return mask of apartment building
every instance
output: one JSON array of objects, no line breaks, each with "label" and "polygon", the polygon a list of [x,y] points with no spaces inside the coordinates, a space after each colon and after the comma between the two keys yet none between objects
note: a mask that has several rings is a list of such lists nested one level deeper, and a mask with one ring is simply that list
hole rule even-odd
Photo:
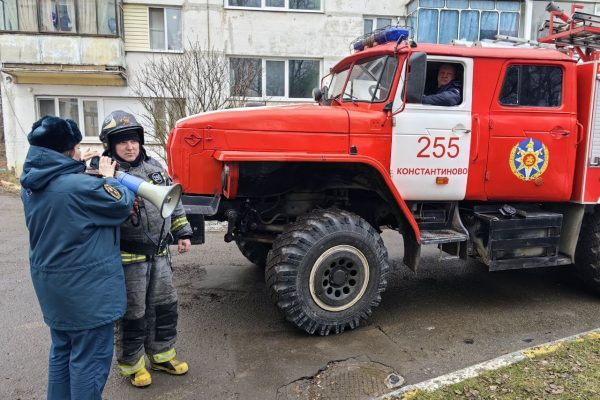
[{"label": "apartment building", "polygon": [[[410,25],[416,41],[446,43],[454,39],[480,40],[499,34],[535,38],[537,25],[545,18],[545,1],[519,0],[157,0],[1,0],[0,5],[0,46],[2,109],[8,167],[19,171],[27,151],[27,135],[33,122],[43,115],[51,114],[71,118],[78,122],[84,137],[82,145],[99,148],[98,132],[104,115],[118,108],[137,114],[143,112],[130,84],[143,64],[153,57],[178,57],[191,42],[197,41],[206,47],[220,50],[234,63],[241,61],[252,64],[257,72],[248,100],[271,104],[311,101],[311,91],[334,63],[350,52],[350,42],[359,35],[390,24]],[[596,3],[586,2],[586,12],[596,12]],[[567,10],[571,3],[559,2]]]}]

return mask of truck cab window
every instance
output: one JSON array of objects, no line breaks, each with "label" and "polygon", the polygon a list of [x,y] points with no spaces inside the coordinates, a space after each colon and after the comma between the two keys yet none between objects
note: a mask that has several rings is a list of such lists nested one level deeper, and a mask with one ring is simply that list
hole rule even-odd
[{"label": "truck cab window", "polygon": [[499,100],[500,104],[507,106],[552,107],[560,107],[562,99],[562,79],[563,73],[561,68],[557,66],[519,65],[512,65],[507,70],[505,75]]},{"label": "truck cab window", "polygon": [[345,87],[343,98],[346,101],[359,101],[375,103],[385,101],[389,95],[398,63],[397,57],[385,56],[382,57],[360,60],[353,65],[348,81]]},{"label": "truck cab window", "polygon": [[329,98],[336,98],[341,95],[344,88],[344,85],[348,76],[349,71],[349,67],[346,67],[345,69],[332,75],[331,79],[329,83]]},{"label": "truck cab window", "polygon": [[446,62],[436,62],[427,62],[427,71],[426,82],[422,104],[441,106],[455,106],[462,103],[463,91],[463,83],[464,69],[462,65],[458,63]]}]

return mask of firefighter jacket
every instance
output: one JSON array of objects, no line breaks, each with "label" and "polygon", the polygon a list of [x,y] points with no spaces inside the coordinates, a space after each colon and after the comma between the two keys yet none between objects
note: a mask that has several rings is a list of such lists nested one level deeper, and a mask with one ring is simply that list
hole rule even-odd
[{"label": "firefighter jacket", "polygon": [[[166,255],[167,247],[173,239],[178,239],[192,236],[192,229],[188,222],[181,201],[169,218],[165,219],[163,229],[163,219],[158,208],[148,201],[139,197],[139,212],[131,217],[121,225],[121,255],[123,264],[145,261],[148,255]],[[129,169],[127,173],[138,177],[152,184],[166,186],[170,184],[166,172],[158,161],[148,157],[136,166]],[[159,243],[163,245],[158,248]],[[162,229],[162,239],[160,236]]]},{"label": "firefighter jacket", "polygon": [[32,281],[45,321],[51,328],[59,330],[78,330],[91,329],[105,325],[122,317],[126,309],[126,292],[123,272],[119,255],[119,226],[130,214],[135,195],[113,178],[105,179],[84,174],[85,165],[55,151],[43,147],[31,146],[26,157],[21,178],[21,194],[30,241],[29,257]]}]

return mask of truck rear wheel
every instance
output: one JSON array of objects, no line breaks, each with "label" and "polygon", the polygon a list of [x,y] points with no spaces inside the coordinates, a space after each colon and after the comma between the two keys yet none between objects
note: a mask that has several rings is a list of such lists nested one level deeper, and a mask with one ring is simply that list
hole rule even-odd
[{"label": "truck rear wheel", "polygon": [[363,321],[367,320],[380,301],[387,284],[386,278],[389,268],[386,249],[380,236],[371,225],[357,215],[342,210],[319,210],[299,219],[277,238],[267,259],[266,280],[272,299],[285,315],[287,320],[311,334],[327,335],[331,333],[340,333],[347,329],[354,329]]},{"label": "truck rear wheel", "polygon": [[245,241],[244,239],[240,238],[236,238],[236,243],[239,249],[244,256],[251,262],[259,267],[264,268],[266,264],[267,256],[268,253],[271,248],[271,245],[266,243]]},{"label": "truck rear wheel", "polygon": [[585,284],[598,294],[600,294],[600,212],[596,208],[593,213],[584,216],[575,253],[575,267],[579,276]]}]

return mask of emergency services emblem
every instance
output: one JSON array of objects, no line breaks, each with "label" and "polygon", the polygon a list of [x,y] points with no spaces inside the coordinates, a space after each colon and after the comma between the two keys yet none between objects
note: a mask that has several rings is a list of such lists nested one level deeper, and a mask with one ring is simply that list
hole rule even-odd
[{"label": "emergency services emblem", "polygon": [[531,138],[527,138],[514,146],[510,154],[509,164],[511,169],[515,176],[524,181],[529,181],[537,178],[544,173],[548,166],[549,160],[549,152],[547,146],[535,139]]},{"label": "emergency services emblem", "polygon": [[148,176],[151,179],[153,183],[157,185],[161,185],[165,183],[165,180],[161,172],[155,172],[148,174]]},{"label": "emergency services emblem", "polygon": [[106,192],[111,196],[117,200],[120,200],[122,196],[120,192],[114,187],[109,184],[104,184],[103,187]]}]

